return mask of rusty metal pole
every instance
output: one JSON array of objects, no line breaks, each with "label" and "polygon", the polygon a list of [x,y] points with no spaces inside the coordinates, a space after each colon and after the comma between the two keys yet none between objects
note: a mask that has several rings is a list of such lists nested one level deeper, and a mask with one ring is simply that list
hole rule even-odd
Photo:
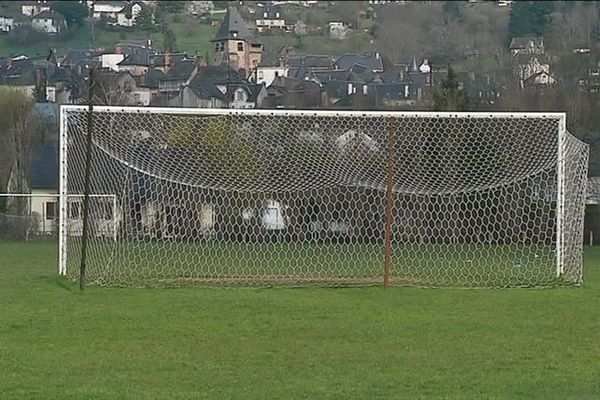
[{"label": "rusty metal pole", "polygon": [[84,290],[86,279],[86,271],[87,249],[89,238],[89,211],[90,189],[90,184],[92,148],[93,120],[93,100],[94,102],[93,92],[95,84],[95,75],[93,66],[89,72],[88,95],[88,102],[86,148],[85,170],[83,208],[83,229],[82,236],[80,270],[79,282],[80,290]]},{"label": "rusty metal pole", "polygon": [[394,150],[396,135],[396,118],[391,116],[388,120],[388,141],[387,174],[386,199],[385,233],[385,247],[384,270],[384,287],[386,288],[390,286],[391,256],[392,230],[393,212],[393,179],[394,157]]}]

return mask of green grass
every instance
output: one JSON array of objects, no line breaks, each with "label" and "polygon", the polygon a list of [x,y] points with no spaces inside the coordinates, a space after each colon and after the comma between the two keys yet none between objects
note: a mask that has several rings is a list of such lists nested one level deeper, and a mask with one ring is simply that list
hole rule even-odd
[{"label": "green grass", "polygon": [[[235,285],[252,283],[257,286],[319,284],[347,285],[382,284],[384,246],[375,244],[265,243],[226,243],[214,241],[191,243],[172,241],[157,242],[133,241],[116,245],[109,241],[95,240],[89,245],[88,266],[88,279],[92,284],[118,286],[174,286],[205,284]],[[416,245],[394,245],[391,260],[391,282],[396,285],[453,287],[490,287],[545,286],[561,284],[556,278],[556,258],[550,246],[495,245]],[[67,269],[75,278],[78,274],[79,257],[70,257]],[[71,254],[80,255],[79,238],[75,236],[69,245]],[[168,264],[170,268],[164,268],[157,260]]]},{"label": "green grass", "polygon": [[56,250],[50,244],[38,243],[28,245],[0,244],[0,399],[252,399],[257,398],[344,399],[600,399],[600,248],[587,248],[584,287],[541,290],[475,290],[396,288],[296,289],[127,289],[90,287],[82,294],[71,283],[55,277]]}]

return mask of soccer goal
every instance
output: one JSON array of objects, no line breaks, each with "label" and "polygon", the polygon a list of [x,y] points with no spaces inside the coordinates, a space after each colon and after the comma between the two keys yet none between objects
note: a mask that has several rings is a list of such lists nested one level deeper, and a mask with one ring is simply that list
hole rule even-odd
[{"label": "soccer goal", "polygon": [[[545,286],[582,282],[582,238],[588,147],[567,132],[564,113],[473,113],[351,112],[276,110],[243,110],[107,107],[95,107],[92,116],[89,192],[103,195],[90,201],[90,227],[87,278],[90,283],[101,285],[156,286],[201,285],[388,285],[484,287]],[[73,229],[72,199],[84,193],[88,112],[86,106],[63,106],[61,110],[60,189],[60,273],[74,278],[79,274],[81,232]],[[103,220],[111,220],[111,229],[101,229]]]}]

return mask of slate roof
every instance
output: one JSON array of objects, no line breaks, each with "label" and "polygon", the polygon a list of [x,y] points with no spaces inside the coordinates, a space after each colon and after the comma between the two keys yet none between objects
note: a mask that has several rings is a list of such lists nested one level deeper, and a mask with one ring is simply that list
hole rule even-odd
[{"label": "slate roof", "polygon": [[408,76],[408,67],[405,65],[394,65],[391,69],[387,70],[380,75],[384,83],[398,83],[406,81]]},{"label": "slate roof", "polygon": [[[152,54],[148,57],[149,61],[149,65],[157,67],[162,67],[166,66],[166,53],[160,54]],[[170,53],[171,61],[171,67],[188,58],[186,53]]]},{"label": "slate roof", "polygon": [[170,80],[187,80],[196,67],[197,65],[196,60],[184,60],[177,63],[173,66],[171,68],[165,75],[163,79]]},{"label": "slate roof", "polygon": [[211,41],[211,42],[235,39],[242,39],[250,42],[252,38],[247,28],[244,20],[235,7],[230,7],[227,11],[216,34]]},{"label": "slate roof", "polygon": [[[284,18],[280,8],[276,6],[268,5],[266,7],[258,8],[256,15],[256,20],[283,20]],[[265,15],[266,12],[266,17]]]},{"label": "slate roof", "polygon": [[535,37],[527,36],[525,37],[514,37],[511,41],[509,48],[511,49],[522,49],[526,48],[530,46],[544,48],[543,37]]},{"label": "slate roof", "polygon": [[303,55],[299,56],[292,56],[288,58],[288,65],[293,68],[295,67],[297,68],[301,67],[314,69],[316,68],[329,69],[333,69],[334,64],[334,60],[331,56],[323,55]]},{"label": "slate roof", "polygon": [[116,52],[118,48],[125,56],[129,55],[136,54],[148,57],[148,56],[152,54],[156,54],[155,50],[147,47],[145,45],[132,43],[117,43],[114,48]]},{"label": "slate roof", "polygon": [[247,84],[240,76],[238,72],[225,66],[202,66],[204,67],[199,67],[196,75],[190,82],[189,87],[199,98],[217,98],[225,101],[225,96],[217,87],[217,85],[232,85]]},{"label": "slate roof", "polygon": [[158,88],[159,84],[159,81],[163,80],[165,77],[165,73],[160,70],[155,69],[153,68],[148,69],[148,70],[144,76],[145,76],[144,86],[151,88]]},{"label": "slate roof", "polygon": [[47,144],[43,145],[34,146],[32,153],[32,163],[30,172],[31,184],[31,189],[54,189],[58,188],[58,147],[54,144]]},{"label": "slate roof", "polygon": [[320,70],[311,72],[311,75],[317,78],[322,83],[334,80],[341,81],[351,81],[357,78],[355,74],[351,71],[338,69],[338,70],[333,69],[331,70]]},{"label": "slate roof", "polygon": [[335,66],[341,69],[351,70],[355,65],[359,65],[364,68],[373,71],[384,71],[382,58],[373,55],[346,54],[336,59]]},{"label": "slate roof", "polygon": [[58,21],[65,21],[65,17],[60,13],[54,10],[46,10],[33,16],[32,19],[50,19]]},{"label": "slate roof", "polygon": [[125,57],[125,58],[116,65],[120,66],[149,66],[149,60],[147,55],[135,54],[131,54],[126,56]]},{"label": "slate roof", "polygon": [[98,56],[96,50],[90,49],[69,49],[67,53],[61,62],[61,65],[66,66],[74,66],[79,65],[84,63],[89,64],[96,62],[96,59],[99,63]]},{"label": "slate roof", "polygon": [[370,85],[369,88],[375,90],[375,93],[378,99],[404,99],[410,96],[410,90],[409,92],[409,96],[406,96],[406,89],[407,84],[395,83],[389,84],[382,84]]},{"label": "slate roof", "polygon": [[7,59],[0,67],[0,82],[6,84],[35,84],[35,70],[33,61],[29,59],[17,60],[13,60]]}]

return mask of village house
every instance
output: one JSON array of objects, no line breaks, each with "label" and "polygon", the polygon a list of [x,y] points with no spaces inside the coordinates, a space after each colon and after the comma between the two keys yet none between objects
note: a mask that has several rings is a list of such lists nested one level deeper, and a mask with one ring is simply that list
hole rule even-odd
[{"label": "village house", "polygon": [[255,23],[258,32],[262,32],[266,30],[275,29],[286,29],[286,22],[282,14],[280,8],[269,5],[263,8],[259,8],[256,13],[257,14]]},{"label": "village house", "polygon": [[67,28],[67,24],[66,20],[64,16],[58,12],[53,10],[47,10],[33,16],[31,20],[31,25],[33,29],[39,32],[50,34],[59,34],[64,32]]},{"label": "village house", "polygon": [[329,36],[334,39],[342,40],[346,38],[348,31],[348,27],[344,22],[336,21],[332,21],[327,24],[329,25],[328,26]]},{"label": "village house", "polygon": [[14,19],[12,16],[8,16],[0,14],[0,32],[9,32],[13,30],[14,26]]},{"label": "village house", "polygon": [[30,17],[38,14],[45,11],[50,11],[51,7],[49,1],[44,0],[42,1],[33,1],[25,2],[21,4],[21,14]]},{"label": "village house", "polygon": [[509,48],[510,52],[512,56],[525,55],[541,55],[545,53],[543,37],[514,37],[511,41]]},{"label": "village house", "polygon": [[109,20],[116,20],[118,13],[123,10],[127,3],[126,1],[88,1],[88,5],[90,6],[90,13],[92,18],[100,20],[100,19]]}]

